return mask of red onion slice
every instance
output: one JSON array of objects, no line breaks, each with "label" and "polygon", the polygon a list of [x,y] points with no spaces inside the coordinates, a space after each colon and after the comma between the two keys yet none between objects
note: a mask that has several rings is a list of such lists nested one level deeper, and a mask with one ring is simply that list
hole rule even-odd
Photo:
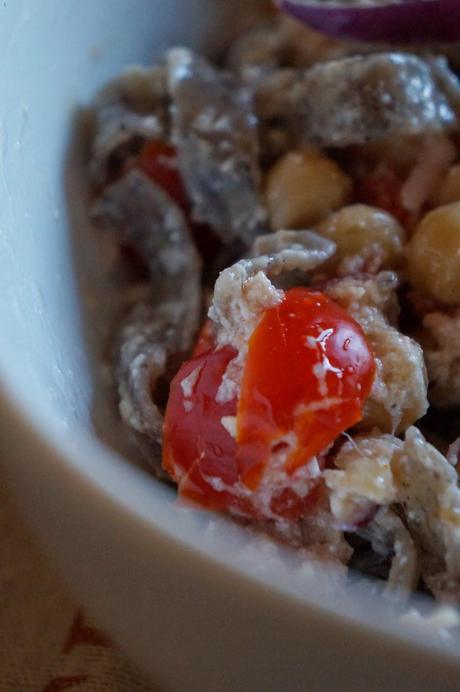
[{"label": "red onion slice", "polygon": [[281,7],[293,16],[315,29],[328,35],[344,39],[372,42],[412,43],[435,42],[455,42],[460,40],[460,0],[412,0],[390,1],[385,3],[363,4],[358,0],[354,2],[318,0],[280,0]]}]

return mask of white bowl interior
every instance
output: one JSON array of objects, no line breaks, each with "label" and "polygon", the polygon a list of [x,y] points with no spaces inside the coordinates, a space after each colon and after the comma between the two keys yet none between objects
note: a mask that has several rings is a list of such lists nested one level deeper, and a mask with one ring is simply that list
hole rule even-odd
[{"label": "white bowl interior", "polygon": [[180,42],[195,45],[216,46],[225,29],[224,17],[226,2],[203,2],[192,0],[188,2],[122,0],[114,10],[109,2],[60,3],[56,0],[34,3],[20,0],[3,5],[0,29],[2,40],[1,53],[2,65],[15,65],[0,82],[1,110],[0,127],[1,185],[0,233],[3,293],[1,302],[3,379],[11,384],[17,398],[35,405],[39,400],[43,416],[56,425],[87,424],[91,384],[82,336],[74,269],[68,229],[68,214],[63,172],[69,145],[74,109],[89,102],[96,89],[128,65],[139,62],[148,64],[168,44]]},{"label": "white bowl interior", "polygon": [[[0,7],[0,63],[3,67],[0,83],[0,381],[3,392],[2,413],[15,437],[6,438],[13,458],[16,448],[22,452],[21,461],[7,467],[8,475],[42,536],[67,570],[63,533],[70,531],[83,552],[91,542],[94,560],[98,548],[88,520],[88,529],[76,534],[71,495],[84,498],[87,514],[104,510],[99,539],[110,543],[109,516],[120,533],[120,546],[125,538],[144,560],[148,541],[169,539],[181,570],[184,559],[199,572],[198,550],[208,553],[205,582],[212,573],[210,555],[214,552],[225,568],[215,573],[222,595],[231,587],[238,596],[233,612],[251,597],[254,606],[254,626],[266,603],[276,604],[279,633],[302,632],[308,617],[322,631],[318,641],[327,642],[331,627],[352,629],[355,642],[372,639],[373,652],[386,641],[392,654],[401,646],[411,661],[416,660],[418,635],[397,625],[390,612],[365,591],[335,598],[330,587],[305,593],[305,584],[289,561],[263,569],[249,555],[241,556],[240,532],[223,521],[214,523],[202,515],[177,512],[172,506],[169,491],[101,446],[92,435],[91,406],[94,394],[92,374],[85,343],[73,252],[65,175],[75,110],[90,100],[96,89],[130,63],[147,63],[167,45],[178,43],[209,47],[218,45],[224,35],[237,29],[252,3],[233,0],[80,0],[76,2],[9,0]],[[98,610],[128,648],[136,641],[135,633],[122,634],[135,623],[120,612],[112,617],[113,602]],[[75,587],[81,581],[93,607],[98,597],[103,602],[104,587],[95,578],[92,593],[84,567],[69,575]],[[448,689],[458,665],[445,647],[446,658],[439,658],[438,677],[441,663],[448,672],[444,689]],[[413,689],[426,689],[431,676],[426,671],[415,674]],[[304,599],[293,602],[279,592],[262,589],[263,581]],[[264,690],[279,689],[280,681],[267,670]],[[149,653],[138,644],[140,663],[149,668]],[[282,690],[298,689],[290,683],[306,679],[301,669]],[[355,662],[348,689],[352,690],[360,662],[355,650]],[[123,581],[128,600],[134,576],[131,572]],[[430,652],[443,652],[444,643],[432,640]],[[292,667],[301,659],[301,650],[293,646]],[[243,573],[255,573],[260,585],[243,577]],[[187,677],[178,676],[175,684],[181,689]],[[142,571],[151,569],[144,563],[137,583],[142,584]],[[384,663],[376,667],[384,680]],[[217,617],[219,594],[217,590],[214,604]],[[316,676],[318,686],[329,678]],[[45,497],[47,486],[54,499]],[[350,619],[341,621],[334,612]],[[152,659],[158,667],[160,654]]]}]

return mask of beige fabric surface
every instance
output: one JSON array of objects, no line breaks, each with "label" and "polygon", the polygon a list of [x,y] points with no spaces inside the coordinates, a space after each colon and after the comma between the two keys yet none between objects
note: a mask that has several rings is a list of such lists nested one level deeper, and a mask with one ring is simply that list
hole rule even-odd
[{"label": "beige fabric surface", "polygon": [[108,636],[92,623],[83,609],[74,602],[53,566],[36,545],[9,496],[0,475],[0,692],[157,692],[135,671],[111,642]]}]

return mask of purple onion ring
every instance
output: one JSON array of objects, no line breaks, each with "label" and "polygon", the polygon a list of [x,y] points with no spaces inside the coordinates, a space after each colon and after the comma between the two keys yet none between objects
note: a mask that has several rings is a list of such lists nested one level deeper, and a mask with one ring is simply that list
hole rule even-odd
[{"label": "purple onion ring", "polygon": [[369,42],[406,43],[441,42],[453,43],[460,40],[460,0],[403,0],[399,2],[391,1],[385,4],[366,5],[347,2],[327,2],[319,0],[280,0],[281,7],[293,16],[315,29],[334,37]]}]

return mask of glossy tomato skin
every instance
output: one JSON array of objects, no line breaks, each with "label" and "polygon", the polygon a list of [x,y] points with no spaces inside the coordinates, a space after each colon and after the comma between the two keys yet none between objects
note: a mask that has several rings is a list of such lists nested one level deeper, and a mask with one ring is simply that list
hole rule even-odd
[{"label": "glossy tomato skin", "polygon": [[163,468],[178,482],[179,496],[205,508],[228,512],[241,517],[262,520],[269,518],[280,518],[294,521],[311,512],[317,501],[318,478],[311,481],[311,492],[301,496],[290,487],[272,491],[266,511],[262,511],[256,492],[251,492],[241,480],[236,454],[237,448],[236,440],[222,424],[222,418],[236,419],[237,403],[236,399],[222,403],[217,402],[217,393],[227,366],[237,354],[231,347],[218,350],[201,352],[183,365],[171,384],[164,425]]},{"label": "glossy tomato skin", "polygon": [[369,394],[375,374],[375,364],[361,328],[344,310],[324,295],[301,287],[289,290],[280,304],[266,311],[250,340],[238,405],[238,443],[237,456],[242,477],[249,487],[256,487],[269,460],[272,447],[289,432],[294,433],[296,438],[287,459],[287,467],[292,472],[322,451],[346,429],[361,420],[363,404]]},{"label": "glossy tomato skin", "polygon": [[374,376],[375,366],[361,329],[343,310],[324,295],[301,288],[288,291],[279,305],[266,311],[250,338],[239,398],[222,403],[218,401],[218,391],[229,364],[238,354],[230,347],[213,350],[213,331],[208,324],[204,327],[193,358],[184,364],[172,383],[165,419],[163,466],[178,483],[180,495],[209,508],[258,519],[280,518],[293,522],[314,510],[319,494],[321,469],[324,463],[324,452],[342,431],[361,419],[364,400],[368,396]]},{"label": "glossy tomato skin", "polygon": [[236,442],[222,423],[222,418],[236,416],[236,400],[221,403],[217,402],[217,393],[228,364],[237,355],[234,349],[224,348],[217,351],[206,351],[186,362],[172,381],[165,418],[163,464],[164,468],[178,483],[180,494],[208,508],[220,510],[225,510],[244,504],[236,497],[235,486],[240,482],[235,458]]}]

